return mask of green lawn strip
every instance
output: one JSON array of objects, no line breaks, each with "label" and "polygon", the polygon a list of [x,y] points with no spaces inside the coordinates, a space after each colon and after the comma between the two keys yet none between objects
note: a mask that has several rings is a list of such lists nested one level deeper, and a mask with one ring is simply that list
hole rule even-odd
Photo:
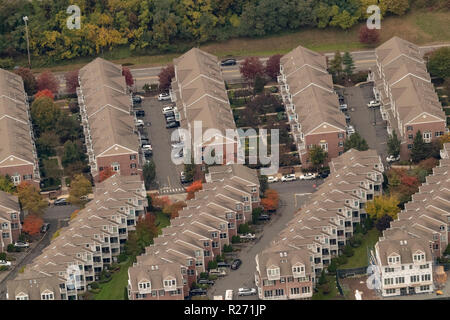
[{"label": "green lawn strip", "polygon": [[134,260],[130,258],[125,262],[119,265],[121,266],[120,270],[112,275],[112,279],[108,282],[100,285],[100,289],[101,289],[99,293],[95,295],[95,300],[124,300],[124,293],[127,286],[128,278],[128,269],[131,265]]},{"label": "green lawn strip", "polygon": [[156,218],[156,222],[155,222],[159,230],[160,235],[162,233],[162,229],[167,226],[170,225],[170,218],[166,215],[160,211],[159,212],[155,212]]},{"label": "green lawn strip", "polygon": [[365,235],[362,243],[359,247],[354,249],[354,254],[352,257],[348,258],[348,262],[344,265],[337,267],[340,269],[345,269],[362,267],[368,265],[367,254],[367,248],[372,248],[378,240],[380,235],[377,229],[373,228]]},{"label": "green lawn strip", "polygon": [[337,288],[336,281],[336,279],[334,275],[327,275],[326,277],[328,281],[327,282],[331,291],[327,294],[324,294],[322,290],[318,284],[317,286],[318,292],[313,294],[312,300],[333,300],[337,298],[342,299]]}]

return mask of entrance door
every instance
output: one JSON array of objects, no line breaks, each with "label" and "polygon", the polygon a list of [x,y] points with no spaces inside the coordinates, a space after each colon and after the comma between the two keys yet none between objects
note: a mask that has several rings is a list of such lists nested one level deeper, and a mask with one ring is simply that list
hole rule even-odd
[{"label": "entrance door", "polygon": [[416,292],[415,291],[415,287],[409,287],[409,294],[412,295],[410,294],[415,294]]},{"label": "entrance door", "polygon": [[407,293],[407,288],[400,288],[400,295],[406,295]]}]

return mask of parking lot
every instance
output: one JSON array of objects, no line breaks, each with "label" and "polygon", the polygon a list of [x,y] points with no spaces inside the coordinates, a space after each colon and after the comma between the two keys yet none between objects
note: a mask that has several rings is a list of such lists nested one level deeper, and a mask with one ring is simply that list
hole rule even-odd
[{"label": "parking lot", "polygon": [[387,155],[387,144],[388,134],[387,134],[385,121],[382,119],[379,107],[372,108],[368,108],[367,105],[371,100],[374,100],[373,91],[373,84],[368,83],[353,87],[339,88],[335,90],[344,95],[345,102],[348,106],[347,114],[350,114],[350,123],[355,129],[367,142],[370,149],[375,149],[384,161]]},{"label": "parking lot", "polygon": [[136,106],[135,110],[140,109],[145,110],[145,116],[137,118],[143,120],[145,124],[143,130],[149,138],[153,151],[153,160],[155,164],[156,176],[155,181],[160,194],[167,194],[184,192],[184,188],[180,181],[180,174],[183,169],[183,165],[176,166],[171,160],[171,134],[175,129],[166,129],[166,123],[165,118],[162,112],[163,107],[171,105],[171,101],[158,101],[156,97],[145,97],[141,104]]}]

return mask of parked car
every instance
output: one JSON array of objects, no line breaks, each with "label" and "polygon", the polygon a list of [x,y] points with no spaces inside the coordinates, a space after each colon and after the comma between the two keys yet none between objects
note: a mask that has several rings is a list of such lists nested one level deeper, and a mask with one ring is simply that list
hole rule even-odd
[{"label": "parked car", "polygon": [[229,289],[230,290],[226,290],[225,295],[225,300],[232,300],[233,298],[233,290]]},{"label": "parked car", "polygon": [[68,205],[69,203],[66,198],[60,198],[56,200],[55,200],[53,204],[57,206],[62,205]]},{"label": "parked car", "polygon": [[221,62],[221,66],[232,66],[237,64],[236,60],[231,58],[232,59],[226,59],[222,61]]},{"label": "parked car", "polygon": [[263,214],[259,216],[258,219],[258,220],[263,221],[267,221],[271,219],[269,215],[265,214]]},{"label": "parked car", "polygon": [[138,127],[143,127],[145,124],[143,120],[139,119],[137,121],[136,119],[135,125]]},{"label": "parked car", "polygon": [[16,242],[15,242],[14,246],[18,248],[29,248],[29,244],[28,242],[18,241]]},{"label": "parked car", "polygon": [[47,232],[50,226],[50,223],[44,223],[41,228],[41,233],[43,233]]},{"label": "parked car", "polygon": [[306,173],[300,176],[300,180],[312,180],[316,178],[317,176],[317,174],[313,173]]},{"label": "parked car", "polygon": [[398,161],[400,160],[400,155],[399,155],[396,157],[392,156],[394,155],[389,155],[386,159],[386,160],[388,163]]},{"label": "parked car", "polygon": [[187,179],[185,174],[183,170],[180,174],[180,179],[181,183],[187,183],[192,181],[192,179]]},{"label": "parked car", "polygon": [[215,282],[213,280],[203,279],[199,279],[197,283],[200,284],[214,285]]},{"label": "parked car", "polygon": [[172,111],[168,111],[170,112],[164,113],[164,115],[166,119],[170,117],[175,117],[175,113]]},{"label": "parked car", "polygon": [[152,151],[152,146],[149,144],[145,144],[147,145],[143,145],[142,148],[144,151],[149,151],[147,150]]},{"label": "parked car", "polygon": [[350,122],[351,118],[349,114],[345,114],[345,118],[347,123]]},{"label": "parked car", "polygon": [[227,273],[225,269],[221,268],[219,270],[219,268],[217,269],[213,269],[209,270],[209,273],[210,275],[225,276],[227,275]]},{"label": "parked car", "polygon": [[287,174],[289,175],[284,175],[281,179],[282,183],[283,182],[295,181],[296,179],[296,178],[295,174]]},{"label": "parked car", "polygon": [[347,134],[350,135],[356,132],[355,131],[355,130],[353,126],[351,125],[350,124],[347,128]]},{"label": "parked car", "polygon": [[145,115],[145,111],[143,110],[136,110],[135,113],[137,117],[144,117]]},{"label": "parked car", "polygon": [[325,179],[323,178],[327,178],[329,176],[330,172],[329,170],[324,170],[326,171],[323,171],[319,173],[319,177]]},{"label": "parked car", "polygon": [[340,104],[339,109],[341,111],[347,111],[348,109],[348,108],[347,104]]},{"label": "parked car", "polygon": [[159,101],[163,101],[170,100],[171,99],[169,94],[167,93],[161,93],[162,94],[159,94],[158,99]]},{"label": "parked car", "polygon": [[173,114],[174,110],[173,112],[173,107],[169,106],[165,107],[164,107],[162,111],[163,113],[164,114],[168,114],[166,113],[172,112]]},{"label": "parked car", "polygon": [[370,108],[373,107],[379,107],[381,105],[379,101],[377,100],[373,100],[371,101],[366,105]]},{"label": "parked car", "polygon": [[166,124],[166,128],[174,128],[179,127],[179,123],[175,121],[174,122],[170,122]]},{"label": "parked car", "polygon": [[231,265],[225,262],[218,262],[217,264],[218,268],[230,268]]},{"label": "parked car", "polygon": [[4,266],[8,267],[11,266],[11,262],[10,261],[0,260],[0,267],[4,267]]},{"label": "parked car", "polygon": [[268,183],[273,183],[279,181],[279,178],[275,176],[268,176]]},{"label": "parked car", "polygon": [[251,240],[256,239],[256,235],[251,233],[246,233],[248,234],[240,235],[241,240],[242,239],[247,239]]},{"label": "parked car", "polygon": [[240,266],[242,264],[242,260],[240,259],[236,259],[232,262],[231,267],[232,270],[237,270]]},{"label": "parked car", "polygon": [[238,291],[238,295],[241,296],[248,296],[255,295],[257,294],[257,290],[254,288],[239,288]]},{"label": "parked car", "polygon": [[135,95],[132,97],[133,103],[141,103],[143,99],[143,97],[138,95]]},{"label": "parked car", "polygon": [[175,122],[176,121],[175,117],[168,117],[164,120],[166,120],[166,123]]},{"label": "parked car", "polygon": [[141,138],[141,146],[142,148],[145,144],[146,145],[150,144],[150,140],[147,138]]},{"label": "parked car", "polygon": [[207,290],[199,288],[195,288],[197,289],[191,289],[190,291],[190,295],[193,296],[201,296],[206,295],[207,291]]}]

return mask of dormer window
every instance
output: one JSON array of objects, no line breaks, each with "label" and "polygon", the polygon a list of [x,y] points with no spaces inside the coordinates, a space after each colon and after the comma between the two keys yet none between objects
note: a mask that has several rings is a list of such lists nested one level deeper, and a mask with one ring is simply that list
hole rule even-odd
[{"label": "dormer window", "polygon": [[54,300],[54,296],[53,292],[47,290],[45,291],[41,294],[41,300]]},{"label": "dormer window", "polygon": [[388,259],[389,264],[395,264],[400,262],[400,257],[397,255],[391,255],[393,256],[389,256]]},{"label": "dormer window", "polygon": [[174,279],[170,280],[164,280],[164,286],[167,287],[175,286],[176,284],[176,280]]},{"label": "dormer window", "polygon": [[26,294],[22,292],[21,292],[17,295],[16,296],[16,300],[29,300],[29,296]]},{"label": "dormer window", "polygon": [[144,282],[139,282],[138,287],[139,285],[139,290],[145,290],[149,288],[150,288],[150,282],[148,281],[142,281]]},{"label": "dormer window", "polygon": [[278,277],[280,274],[280,269],[277,267],[268,269],[267,270],[268,277]]}]

